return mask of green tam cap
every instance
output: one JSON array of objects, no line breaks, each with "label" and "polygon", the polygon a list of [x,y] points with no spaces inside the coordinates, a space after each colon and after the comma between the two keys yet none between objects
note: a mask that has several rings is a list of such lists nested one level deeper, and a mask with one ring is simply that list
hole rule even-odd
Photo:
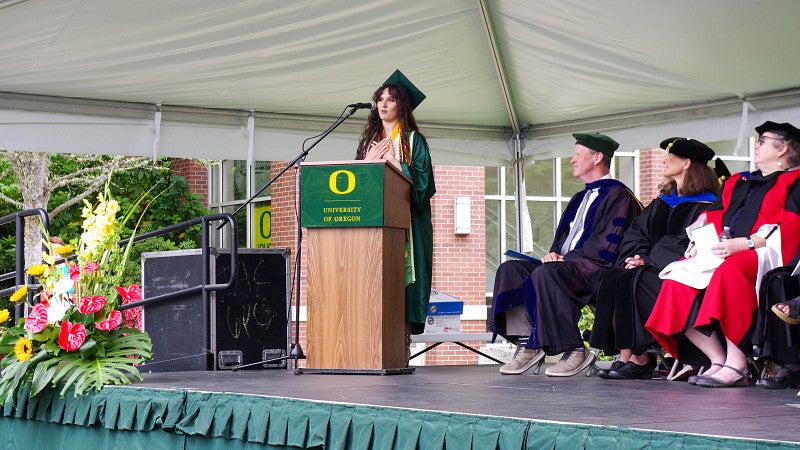
[{"label": "green tam cap", "polygon": [[406,76],[398,69],[382,84],[386,85],[390,84],[400,86],[406,93],[412,110],[416,108],[426,97],[412,82],[408,80]]},{"label": "green tam cap", "polygon": [[619,143],[609,137],[599,133],[574,133],[573,136],[576,140],[576,144],[582,145],[591,149],[602,153],[610,157],[613,156],[614,151],[619,147]]}]

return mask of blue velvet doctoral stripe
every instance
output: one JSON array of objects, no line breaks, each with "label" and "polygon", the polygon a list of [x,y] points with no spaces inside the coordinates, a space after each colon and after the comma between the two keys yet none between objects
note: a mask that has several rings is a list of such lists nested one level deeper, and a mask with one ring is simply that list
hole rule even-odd
[{"label": "blue velvet doctoral stripe", "polygon": [[673,193],[659,195],[659,198],[669,205],[671,209],[681,204],[689,202],[706,202],[710,203],[717,200],[717,196],[711,192],[707,192],[691,195],[677,195],[673,190]]},{"label": "blue velvet doctoral stripe", "polygon": [[[586,232],[593,229],[596,216],[597,210],[609,194],[612,188],[619,187],[627,190],[627,188],[621,181],[610,179],[603,179],[590,183],[586,184],[586,191],[598,188],[598,196],[591,204],[586,213],[586,218],[584,222],[584,231],[574,248],[582,248],[584,244],[591,234],[590,232]],[[612,259],[607,259],[608,256],[600,255],[603,259],[613,262],[617,259],[615,254]],[[619,219],[615,217],[613,220]],[[625,225],[627,227],[627,220]]]}]

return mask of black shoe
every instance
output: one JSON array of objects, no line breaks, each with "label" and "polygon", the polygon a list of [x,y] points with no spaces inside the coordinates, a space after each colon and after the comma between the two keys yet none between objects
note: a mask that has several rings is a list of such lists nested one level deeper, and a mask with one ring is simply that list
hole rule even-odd
[{"label": "black shoe", "polygon": [[630,361],[625,364],[619,369],[610,371],[608,375],[608,379],[651,379],[652,377],[655,366],[655,362],[652,358],[646,365],[639,365]]},{"label": "black shoe", "polygon": [[725,382],[713,375],[712,376],[700,375],[697,377],[695,385],[705,387],[721,388],[722,387],[747,387],[752,385],[752,378],[748,369],[740,370],[734,367],[727,365],[723,366],[730,369],[740,376],[739,377],[729,382]]},{"label": "black shoe", "polygon": [[601,378],[606,379],[608,379],[609,372],[617,370],[622,367],[625,363],[622,362],[618,360],[614,360],[611,365],[609,369],[607,369],[599,370],[597,375]]},{"label": "black shoe", "polygon": [[800,387],[800,370],[793,371],[781,369],[778,373],[779,374],[784,371],[785,375],[779,376],[766,377],[761,380],[761,385],[768,389],[782,389]]}]

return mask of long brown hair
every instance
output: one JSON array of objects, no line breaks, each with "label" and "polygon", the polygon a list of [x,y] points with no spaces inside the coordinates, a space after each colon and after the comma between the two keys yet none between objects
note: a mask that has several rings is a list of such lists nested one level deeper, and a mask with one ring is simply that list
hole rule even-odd
[{"label": "long brown hair", "polygon": [[[408,136],[410,131],[419,131],[411,109],[409,100],[405,90],[399,86],[392,84],[381,85],[373,94],[372,100],[377,103],[380,96],[384,89],[389,89],[389,93],[395,98],[398,104],[398,119],[400,126],[400,133],[401,143],[400,148],[400,160],[411,166]],[[356,159],[364,159],[367,148],[372,141],[381,141],[384,137],[384,129],[377,108],[369,113],[356,154]]]},{"label": "long brown hair", "polygon": [[712,168],[708,166],[704,161],[693,160],[692,161],[683,180],[679,195],[693,195],[705,192],[711,192],[718,196],[720,188],[720,182],[718,177],[714,172]]}]

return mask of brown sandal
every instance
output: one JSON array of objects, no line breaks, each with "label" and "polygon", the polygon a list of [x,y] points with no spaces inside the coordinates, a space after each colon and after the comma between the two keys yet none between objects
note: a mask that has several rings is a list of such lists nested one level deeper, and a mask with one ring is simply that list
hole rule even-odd
[{"label": "brown sandal", "polygon": [[[787,323],[794,325],[800,324],[800,296],[790,300],[783,303],[780,303],[772,306],[771,310],[782,320]],[[777,307],[781,305],[786,305],[789,309],[788,314],[782,311]]]}]

